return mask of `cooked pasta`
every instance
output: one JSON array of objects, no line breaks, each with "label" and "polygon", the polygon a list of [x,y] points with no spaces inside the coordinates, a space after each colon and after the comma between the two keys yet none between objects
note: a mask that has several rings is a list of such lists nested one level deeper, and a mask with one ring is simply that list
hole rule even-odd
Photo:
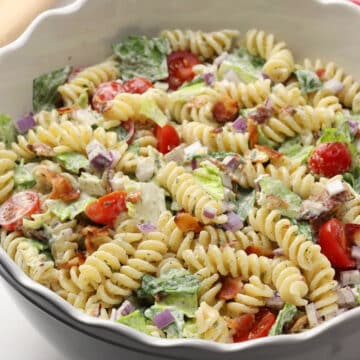
[{"label": "cooked pasta", "polygon": [[[360,219],[359,153],[360,135],[360,84],[333,62],[305,59],[302,65],[296,65],[291,48],[263,30],[251,29],[241,39],[238,30],[202,31],[165,29],[156,37],[131,35],[114,44],[112,55],[98,64],[78,69],[67,66],[33,79],[33,112],[14,122],[9,115],[0,114],[0,243],[5,252],[27,276],[45,286],[86,315],[127,325],[148,335],[161,338],[190,338],[229,343],[251,339],[259,325],[264,335],[288,334],[306,330],[358,305],[354,299],[360,298],[359,270],[355,270]],[[254,327],[247,332],[240,326],[244,320]],[[271,321],[271,328],[263,328],[263,321]],[[345,243],[353,247],[351,252],[344,247]]]}]

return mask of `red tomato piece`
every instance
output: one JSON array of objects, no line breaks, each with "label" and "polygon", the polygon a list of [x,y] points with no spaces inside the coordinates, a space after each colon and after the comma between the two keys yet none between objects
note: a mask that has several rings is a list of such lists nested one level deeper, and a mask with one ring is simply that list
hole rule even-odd
[{"label": "red tomato piece", "polygon": [[352,159],[351,158],[351,154],[348,147],[345,143],[339,142],[331,142],[329,143],[323,143],[317,146],[309,159],[308,163],[311,171],[316,174],[321,176],[330,177],[346,172],[351,166]]},{"label": "red tomato piece", "polygon": [[248,340],[248,337],[251,330],[255,323],[255,318],[254,314],[245,314],[238,317],[239,318],[232,319],[228,321],[228,326],[236,332],[233,336],[233,341],[236,342],[240,342]]},{"label": "red tomato piece", "polygon": [[92,105],[95,110],[99,112],[103,112],[105,110],[107,102],[113,100],[116,96],[118,94],[122,92],[123,92],[123,84],[120,83],[116,81],[109,81],[111,82],[106,82],[101,84],[96,88],[92,98]]},{"label": "red tomato piece", "polygon": [[237,294],[242,291],[243,285],[241,277],[234,278],[230,277],[226,277],[223,282],[222,287],[218,295],[219,298],[222,299],[227,300],[234,299]]},{"label": "red tomato piece", "polygon": [[87,206],[85,210],[85,214],[94,222],[100,224],[111,225],[119,214],[127,210],[126,203],[126,199],[127,193],[124,191],[116,191],[106,195],[91,203]]},{"label": "red tomato piece", "polygon": [[347,269],[355,267],[356,263],[355,259],[351,258],[350,251],[347,242],[345,234],[345,228],[343,224],[337,219],[333,218],[322,225],[319,232],[318,241],[322,251],[329,260],[334,267],[338,268]]},{"label": "red tomato piece", "polygon": [[175,90],[185,82],[190,81],[194,78],[195,74],[192,69],[194,65],[200,64],[200,61],[198,57],[192,53],[187,51],[176,51],[167,56],[167,61],[169,74],[168,81],[170,90]]},{"label": "red tomato piece", "polygon": [[348,244],[352,245],[356,243],[357,242],[356,240],[360,241],[360,225],[358,224],[353,224],[349,223],[344,225],[345,227],[345,231],[346,237]]},{"label": "red tomato piece", "polygon": [[321,68],[317,70],[316,69],[316,73],[319,78],[322,79],[323,75],[324,77],[325,72],[325,68]]},{"label": "red tomato piece", "polygon": [[22,220],[25,216],[29,216],[40,211],[40,201],[39,197],[37,193],[32,191],[24,191],[15,194],[6,201],[0,206],[0,224],[5,230],[10,231],[14,231],[18,226],[22,224]]},{"label": "red tomato piece", "polygon": [[153,87],[153,84],[148,79],[141,77],[136,77],[125,82],[122,86],[122,91],[127,93],[138,94],[142,94],[145,92],[149,89]]},{"label": "red tomato piece", "polygon": [[176,147],[180,144],[180,139],[178,134],[175,128],[172,126],[168,124],[163,127],[160,127],[156,125],[154,130],[156,138],[157,138],[157,147],[160,152],[164,154],[168,153],[170,151]]},{"label": "red tomato piece", "polygon": [[261,318],[257,319],[248,336],[248,339],[255,339],[267,336],[276,319],[275,315],[271,312],[270,311],[266,311],[261,317]]}]

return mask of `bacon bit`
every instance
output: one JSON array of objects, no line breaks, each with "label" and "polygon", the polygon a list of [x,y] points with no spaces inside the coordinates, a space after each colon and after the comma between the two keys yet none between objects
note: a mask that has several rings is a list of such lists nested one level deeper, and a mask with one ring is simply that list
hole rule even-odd
[{"label": "bacon bit", "polygon": [[56,109],[59,115],[62,115],[66,113],[69,113],[76,110],[80,109],[80,107],[78,106],[69,106],[67,107],[61,107]]},{"label": "bacon bit", "polygon": [[325,74],[325,70],[326,72],[325,68],[320,68],[315,71],[315,72],[320,79],[322,80],[322,79]]},{"label": "bacon bit", "polygon": [[252,111],[249,115],[249,119],[250,118],[256,122],[258,124],[262,124],[266,122],[273,114],[273,112],[272,108],[267,107],[263,105],[259,105],[253,113]]},{"label": "bacon bit", "polygon": [[69,270],[73,267],[82,265],[85,262],[86,258],[85,254],[81,252],[78,252],[76,256],[65,264],[60,264],[59,267],[61,269],[65,269]]},{"label": "bacon bit", "polygon": [[176,215],[174,220],[177,227],[183,232],[188,232],[190,231],[199,232],[203,229],[197,218],[193,216],[188,213],[182,212],[184,213],[179,213]]},{"label": "bacon bit", "polygon": [[211,130],[211,133],[215,134],[222,133],[223,132],[223,128],[221,127],[217,128],[215,128]]},{"label": "bacon bit", "polygon": [[345,224],[345,229],[346,237],[349,242],[349,243],[358,245],[360,242],[359,243],[360,237],[360,226],[359,224],[355,224],[349,223],[351,224]]},{"label": "bacon bit", "polygon": [[50,199],[60,199],[65,202],[69,202],[78,199],[80,196],[80,190],[75,190],[69,179],[62,175],[49,170],[45,168],[40,171],[45,177],[47,181],[48,179],[52,186],[52,191],[49,196]]},{"label": "bacon bit", "polygon": [[235,120],[238,115],[239,111],[238,103],[234,100],[227,96],[223,96],[219,101],[214,104],[212,112],[216,121],[222,124],[228,122]]},{"label": "bacon bit", "polygon": [[127,201],[128,201],[133,204],[135,204],[139,202],[140,201],[141,201],[142,196],[141,192],[132,192],[127,195]]},{"label": "bacon bit", "polygon": [[87,255],[91,255],[94,251],[96,251],[98,246],[94,245],[93,240],[93,239],[97,237],[108,236],[109,234],[109,228],[106,226],[99,228],[101,227],[90,225],[88,226],[87,226],[81,230],[81,234],[85,236],[85,246]]},{"label": "bacon bit", "polygon": [[255,315],[253,314],[243,314],[236,318],[227,320],[227,324],[234,334],[233,336],[237,343],[238,342],[248,340],[248,335],[255,323]]},{"label": "bacon bit", "polygon": [[242,279],[241,277],[231,278],[233,277],[226,277],[223,281],[222,287],[220,291],[217,296],[218,298],[226,300],[230,300],[235,298],[237,294],[241,292],[243,288],[243,284]]},{"label": "bacon bit", "polygon": [[250,148],[253,148],[258,142],[258,134],[257,125],[253,119],[249,117],[248,122],[249,141]]},{"label": "bacon bit", "polygon": [[253,245],[249,245],[245,250],[245,251],[248,255],[253,254],[255,254],[259,256],[263,256],[271,258],[273,258],[274,255],[272,251],[270,250],[264,249]]},{"label": "bacon bit", "polygon": [[271,147],[256,144],[255,147],[257,149],[265,153],[269,156],[270,159],[279,159],[284,156],[283,155],[283,154],[276,151],[276,150],[269,148]]},{"label": "bacon bit", "polygon": [[27,145],[28,149],[33,152],[38,156],[45,157],[52,157],[56,155],[56,154],[51,147],[43,143],[33,143],[35,144],[31,144]]}]

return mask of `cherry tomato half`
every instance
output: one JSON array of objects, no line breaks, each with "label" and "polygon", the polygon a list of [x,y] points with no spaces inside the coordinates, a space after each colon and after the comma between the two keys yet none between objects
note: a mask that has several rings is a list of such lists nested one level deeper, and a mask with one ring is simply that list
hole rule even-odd
[{"label": "cherry tomato half", "polygon": [[116,81],[109,81],[111,82],[106,82],[101,84],[96,88],[92,98],[92,105],[95,110],[99,112],[103,112],[105,110],[107,102],[113,100],[116,96],[118,94],[122,92],[123,92],[123,84],[120,83]]},{"label": "cherry tomato half", "polygon": [[242,280],[241,277],[234,278],[230,277],[226,277],[223,281],[222,287],[220,291],[217,296],[221,299],[227,300],[234,299],[238,293],[242,290],[243,286]]},{"label": "cherry tomato half", "polygon": [[122,91],[127,93],[138,94],[142,94],[148,90],[149,89],[153,87],[153,84],[148,79],[141,77],[137,77],[127,81],[122,84]]},{"label": "cherry tomato half", "polygon": [[195,74],[192,69],[194,65],[200,64],[200,61],[198,57],[192,53],[187,51],[176,51],[167,56],[167,61],[169,74],[168,81],[170,90],[175,90],[185,82],[190,81],[194,78]]},{"label": "cherry tomato half", "polygon": [[348,147],[345,143],[339,142],[331,142],[329,143],[323,143],[317,146],[309,159],[308,163],[311,171],[316,174],[321,176],[330,177],[346,172],[350,168],[352,160],[351,158],[351,154]]},{"label": "cherry tomato half", "polygon": [[155,126],[155,135],[157,139],[157,147],[159,151],[163,154],[167,153],[176,147],[180,144],[180,139],[178,134],[175,128],[172,126],[168,124],[163,127]]},{"label": "cherry tomato half", "polygon": [[324,255],[326,256],[334,267],[346,269],[355,267],[356,263],[355,259],[351,258],[350,250],[347,244],[344,225],[337,219],[333,218],[322,225],[319,231],[318,242]]},{"label": "cherry tomato half", "polygon": [[248,339],[255,339],[267,336],[276,319],[275,315],[269,311],[266,311],[260,318],[256,320],[255,324],[252,328],[248,336]]},{"label": "cherry tomato half", "polygon": [[10,231],[14,231],[16,227],[22,224],[22,220],[25,216],[29,216],[40,211],[40,201],[39,197],[37,193],[32,191],[24,191],[15,194],[6,201],[0,206],[0,224],[5,230]]},{"label": "cherry tomato half", "polygon": [[254,314],[245,314],[238,317],[239,318],[231,319],[228,323],[228,325],[231,329],[235,330],[235,334],[233,336],[233,341],[236,342],[246,341],[248,338],[250,332],[255,323],[255,318]]},{"label": "cherry tomato half", "polygon": [[85,210],[85,214],[95,223],[107,225],[111,225],[119,214],[127,210],[126,203],[126,199],[127,193],[124,191],[116,191],[106,195],[91,203],[87,206]]}]

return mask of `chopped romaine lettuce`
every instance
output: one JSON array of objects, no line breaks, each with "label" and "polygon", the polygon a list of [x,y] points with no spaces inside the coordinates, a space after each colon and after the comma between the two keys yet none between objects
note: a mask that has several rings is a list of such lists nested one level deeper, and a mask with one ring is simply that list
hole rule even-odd
[{"label": "chopped romaine lettuce", "polygon": [[167,39],[157,37],[151,38],[144,36],[131,35],[118,43],[113,45],[113,51],[120,61],[120,72],[123,80],[128,80],[139,76],[144,77],[153,82],[164,79],[168,77],[167,58],[167,54],[171,51]]},{"label": "chopped romaine lettuce", "polygon": [[25,239],[29,244],[35,248],[40,252],[43,252],[49,249],[49,247],[48,245],[38,241],[31,239]]},{"label": "chopped romaine lettuce", "polygon": [[186,102],[190,100],[191,98],[204,94],[204,92],[208,90],[208,89],[204,82],[200,82],[202,83],[198,83],[181,88],[171,93],[171,99],[175,101],[182,102]]},{"label": "chopped romaine lettuce", "polygon": [[301,234],[305,235],[307,239],[313,241],[313,239],[311,227],[309,223],[305,221],[299,221],[295,219],[291,218],[293,219],[289,218],[290,222],[295,225],[298,226],[298,232]]},{"label": "chopped romaine lettuce", "polygon": [[249,63],[255,68],[261,68],[264,66],[265,62],[265,60],[260,57],[250,54],[248,50],[245,48],[240,48],[236,54],[237,54],[239,58],[245,62]]},{"label": "chopped romaine lettuce", "polygon": [[356,192],[360,194],[360,166],[355,166],[352,170],[352,172],[348,172],[343,174],[343,179],[351,185]]},{"label": "chopped romaine lettuce", "polygon": [[214,159],[222,161],[223,160],[228,156],[236,156],[237,154],[233,152],[219,151],[215,152],[213,152],[209,153],[209,156]]},{"label": "chopped romaine lettuce", "polygon": [[141,103],[140,108],[140,114],[151,120],[161,127],[165,126],[168,121],[167,116],[164,114],[155,101],[156,100],[146,97],[144,97]]},{"label": "chopped romaine lettuce", "polygon": [[148,333],[147,326],[147,321],[145,317],[141,312],[140,310],[135,310],[135,311],[125,316],[120,317],[117,321],[117,322],[130,327],[134,329],[144,333]]},{"label": "chopped romaine lettuce", "polygon": [[90,165],[89,161],[85,156],[80,153],[73,152],[70,152],[66,153],[58,154],[57,157],[63,167],[70,172],[74,174],[79,174],[80,170],[84,170],[88,169]]},{"label": "chopped romaine lettuce", "polygon": [[72,66],[66,66],[66,67],[56,70],[47,74],[44,74],[34,79],[33,84],[33,109],[34,113],[40,112],[42,110],[51,110],[57,106],[60,100],[60,95],[57,90],[59,86],[63,85],[66,81],[72,70]]},{"label": "chopped romaine lettuce", "polygon": [[304,94],[310,93],[319,90],[323,87],[323,84],[319,78],[316,73],[308,70],[296,70],[295,74],[300,85],[301,91]]},{"label": "chopped romaine lettuce", "polygon": [[253,82],[261,78],[262,78],[262,63],[253,57],[245,49],[241,49],[237,54],[229,54],[221,64],[218,70],[218,76],[221,81],[224,77],[229,71],[233,71],[242,82],[247,83]]},{"label": "chopped romaine lettuce", "polygon": [[192,85],[201,84],[205,86],[206,84],[204,80],[202,75],[196,75],[191,81],[187,82],[186,82],[179,87],[179,89],[184,89],[184,88],[192,86]]},{"label": "chopped romaine lettuce", "polygon": [[301,163],[305,163],[310,155],[312,151],[315,148],[312,146],[304,146],[300,143],[302,142],[300,137],[298,136],[283,143],[277,151],[285,155],[293,161]]},{"label": "chopped romaine lettuce", "polygon": [[237,214],[244,220],[246,220],[251,209],[254,207],[256,194],[254,189],[253,191],[249,192],[240,192],[238,197],[237,200]]},{"label": "chopped romaine lettuce", "polygon": [[95,198],[88,195],[82,192],[80,196],[75,202],[67,203],[61,200],[55,200],[51,205],[50,209],[52,213],[56,216],[62,221],[73,219],[82,212],[86,209],[87,205],[96,200]]},{"label": "chopped romaine lettuce", "polygon": [[6,148],[7,146],[8,148],[15,139],[15,127],[12,119],[9,115],[5,114],[0,114],[0,142],[1,142],[5,143]]},{"label": "chopped romaine lettuce", "polygon": [[199,288],[200,284],[199,280],[193,275],[189,272],[183,269],[172,269],[157,278],[150,275],[145,274],[142,278],[142,282],[141,287],[138,292],[140,298],[145,298],[154,297],[156,294],[161,293],[164,295],[177,294],[196,294]]},{"label": "chopped romaine lettuce", "polygon": [[78,98],[76,102],[77,105],[82,109],[86,109],[89,105],[89,96],[87,92],[88,91],[83,91]]},{"label": "chopped romaine lettuce", "polygon": [[196,182],[212,197],[217,200],[224,200],[224,188],[220,171],[216,166],[207,161],[205,161],[200,164],[200,167],[194,170],[193,173]]},{"label": "chopped romaine lettuce", "polygon": [[279,335],[282,333],[284,325],[293,320],[293,319],[296,315],[298,311],[296,306],[288,303],[284,305],[283,309],[279,312],[275,322],[271,329],[270,328],[269,336]]},{"label": "chopped romaine lettuce", "polygon": [[179,294],[169,294],[160,298],[158,302],[158,304],[170,306],[172,306],[180,310],[188,317],[194,317],[195,311],[197,310],[198,306],[198,298],[196,293],[191,294],[185,293],[181,293]]},{"label": "chopped romaine lettuce", "polygon": [[165,306],[158,304],[156,304],[145,310],[144,314],[147,319],[151,320],[157,315],[163,311],[168,309],[174,317],[175,321],[162,329],[167,336],[167,338],[181,338],[185,322],[184,321],[184,313],[175,307],[171,306]]},{"label": "chopped romaine lettuce", "polygon": [[259,180],[259,184],[261,189],[261,193],[260,199],[261,205],[268,206],[278,209],[282,215],[292,218],[296,218],[299,216],[301,204],[302,201],[300,197],[285,186],[281,180],[275,179],[269,176],[264,176]]},{"label": "chopped romaine lettuce", "polygon": [[355,294],[356,302],[359,306],[360,304],[360,285],[356,285],[355,288],[356,296]]},{"label": "chopped romaine lettuce", "polygon": [[198,330],[195,319],[191,319],[187,321],[186,320],[183,330],[183,337],[186,338],[197,338],[198,336]]},{"label": "chopped romaine lettuce", "polygon": [[24,166],[22,161],[15,169],[14,174],[14,179],[15,185],[17,190],[23,190],[28,189],[32,187],[36,184],[36,181],[32,175],[32,173],[25,167]]}]

